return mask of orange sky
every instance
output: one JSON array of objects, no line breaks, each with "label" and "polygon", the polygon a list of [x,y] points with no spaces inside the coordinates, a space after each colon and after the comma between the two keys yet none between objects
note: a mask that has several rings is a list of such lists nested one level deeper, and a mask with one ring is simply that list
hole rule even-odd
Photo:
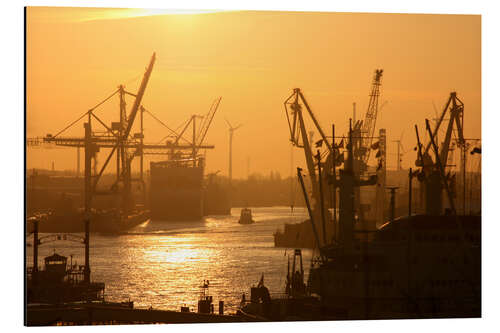
[{"label": "orange sky", "polygon": [[[237,178],[246,176],[249,157],[251,172],[268,173],[275,169],[285,176],[290,174],[290,155],[289,134],[282,103],[296,86],[301,88],[324,129],[329,133],[332,123],[336,124],[338,134],[346,132],[353,102],[357,102],[359,119],[365,114],[374,68],[384,68],[381,101],[389,101],[378,116],[377,128],[386,127],[389,141],[398,139],[404,130],[403,145],[409,152],[415,144],[414,123],[424,132],[424,119],[434,117],[433,101],[440,111],[451,91],[456,91],[465,105],[465,136],[478,138],[481,134],[481,16],[450,15],[266,12],[222,12],[195,14],[146,16],[153,13],[118,9],[64,8],[31,7],[27,9],[26,65],[27,69],[27,137],[34,137],[57,132],[116,89],[123,82],[129,91],[135,92],[152,53],[157,52],[157,60],[142,104],[171,127],[176,128],[192,114],[205,114],[216,97],[223,96],[221,105],[206,139],[217,147],[207,153],[207,172],[219,170],[227,176],[228,152],[228,133],[225,117],[234,124],[242,123],[243,127],[236,132],[234,140],[233,175]],[[76,151],[71,149],[40,150],[28,149],[27,167],[50,168],[53,160],[57,169],[76,169]],[[145,135],[148,142],[156,142],[167,134],[160,125],[145,115]],[[114,98],[96,112],[107,121],[117,121],[118,99]],[[389,143],[388,168],[395,167],[395,143]],[[404,156],[403,167],[413,166],[415,155],[411,152]],[[83,136],[83,127],[79,123],[68,135]],[[303,154],[295,150],[295,164],[303,164]]]}]

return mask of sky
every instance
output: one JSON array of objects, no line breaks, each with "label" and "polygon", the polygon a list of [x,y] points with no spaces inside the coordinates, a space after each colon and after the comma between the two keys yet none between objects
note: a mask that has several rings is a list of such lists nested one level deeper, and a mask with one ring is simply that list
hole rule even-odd
[{"label": "sky", "polygon": [[[221,103],[207,136],[206,143],[215,145],[215,149],[207,151],[207,172],[219,171],[227,176],[229,133],[225,119],[242,127],[235,132],[233,143],[233,178],[246,177],[248,170],[265,174],[276,171],[287,177],[291,170],[291,152],[288,129],[283,104],[294,88],[301,88],[323,129],[328,132],[334,122],[337,134],[346,134],[353,102],[357,104],[357,118],[361,120],[366,112],[374,69],[383,68],[381,103],[387,102],[378,115],[376,128],[386,128],[388,137],[388,169],[396,166],[396,140],[401,139],[406,153],[403,157],[403,168],[414,166],[415,124],[424,132],[424,118],[435,118],[433,103],[440,113],[451,92],[455,91],[465,105],[465,137],[481,138],[481,17],[476,15],[383,14],[243,11],[176,12],[147,10],[29,7],[27,11],[26,52],[26,126],[28,138],[54,134],[109,95],[122,83],[129,92],[136,92],[152,53],[156,52],[156,61],[142,104],[170,127],[177,128],[193,114],[206,114],[215,98],[222,96]],[[64,149],[27,149],[27,168],[50,168],[53,160],[56,169],[76,169],[76,150]],[[163,127],[145,114],[145,136],[147,142],[157,142],[168,134]],[[106,122],[117,121],[119,102],[117,96],[95,111]],[[83,124],[78,123],[64,134],[83,137]],[[303,152],[294,148],[293,159],[295,166],[304,164]],[[134,100],[127,99],[128,111]]]}]

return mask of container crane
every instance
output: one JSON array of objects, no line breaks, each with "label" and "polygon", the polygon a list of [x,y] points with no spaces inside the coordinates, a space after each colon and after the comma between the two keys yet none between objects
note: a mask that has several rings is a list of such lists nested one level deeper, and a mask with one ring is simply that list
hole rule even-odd
[{"label": "container crane", "polygon": [[[122,86],[105,99],[55,135],[53,136],[49,134],[44,138],[44,142],[53,143],[57,145],[64,145],[80,147],[84,146],[85,152],[85,181],[84,202],[85,216],[84,220],[85,232],[84,242],[85,246],[85,259],[84,282],[90,283],[89,249],[90,239],[90,217],[92,198],[95,193],[96,186],[113,153],[120,147],[126,146],[133,123],[140,105],[155,62],[155,53],[153,53],[149,65],[146,70],[138,92],[135,95],[135,100],[127,123],[124,127],[122,113],[125,107],[122,100],[120,104],[120,126],[114,126],[108,127],[93,111],[116,94],[120,92],[120,97],[124,96]],[[92,176],[91,172],[92,164],[91,160],[102,147],[111,144],[112,150],[98,175]],[[87,117],[87,121],[84,125],[85,133],[85,138],[59,138],[58,136],[85,117]],[[126,158],[126,170],[121,174],[125,177],[125,190],[123,195],[125,204],[129,204],[130,193],[127,193],[127,187],[130,180],[130,158]],[[105,135],[99,136],[92,135],[92,127],[91,123],[92,119],[97,120],[106,130]],[[128,205],[123,208],[129,209]]]},{"label": "container crane", "polygon": [[[115,192],[117,183],[122,182],[124,187],[123,196],[123,204],[122,209],[126,210],[130,210],[130,184],[131,180],[130,169],[130,165],[133,157],[142,152],[143,145],[142,124],[142,116],[141,119],[141,133],[130,136],[130,132],[139,109],[155,62],[156,56],[154,52],[144,74],[139,90],[136,94],[131,93],[124,91],[124,86],[120,85],[117,90],[105,99],[89,110],[76,120],[55,135],[48,134],[43,138],[43,142],[60,146],[85,148],[85,199],[86,210],[90,211],[91,199],[93,194],[98,192],[96,188],[100,178],[114,153],[117,152],[117,179],[111,188],[111,193]],[[120,94],[120,121],[111,123],[111,126],[106,125],[95,113],[95,109],[107,101],[116,94]],[[93,177],[91,174],[91,159],[94,158],[101,148],[112,148],[110,152],[99,172],[95,172]],[[84,125],[85,129],[85,137],[63,137],[59,135],[87,116],[87,121]],[[129,116],[126,115],[124,96],[126,93],[135,97],[134,103],[131,109]],[[96,121],[103,126],[106,132],[98,134],[92,131],[92,120]],[[129,154],[127,150],[134,147],[134,153]]]}]

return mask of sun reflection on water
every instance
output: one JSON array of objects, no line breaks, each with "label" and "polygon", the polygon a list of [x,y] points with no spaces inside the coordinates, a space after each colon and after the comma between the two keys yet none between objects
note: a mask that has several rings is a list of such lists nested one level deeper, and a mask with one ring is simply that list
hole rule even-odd
[{"label": "sun reflection on water", "polygon": [[200,248],[189,244],[196,244],[201,241],[195,237],[170,236],[172,237],[158,239],[158,245],[154,246],[153,248],[145,249],[143,253],[143,260],[147,262],[154,262],[162,264],[175,263],[184,263],[195,264],[204,262],[208,262],[208,258],[216,256],[214,249]]},{"label": "sun reflection on water", "polygon": [[[215,305],[220,299],[225,302],[226,312],[235,312],[244,292],[248,295],[250,287],[258,282],[263,272],[265,279],[265,283],[271,293],[282,293],[284,288],[287,260],[285,249],[275,248],[273,242],[273,233],[285,223],[298,222],[304,219],[306,212],[290,217],[289,209],[273,208],[254,209],[254,215],[257,222],[252,225],[238,225],[239,210],[233,211],[234,216],[222,217],[209,217],[202,222],[190,223],[174,223],[152,222],[137,229],[135,233],[117,236],[104,236],[92,233],[91,242],[91,262],[92,280],[106,283],[106,299],[112,301],[122,301],[130,298],[136,307],[178,310],[184,305],[195,311],[202,281],[210,280],[210,293],[214,298]],[[40,247],[40,266],[45,256],[52,254],[53,248],[57,246],[57,253],[67,256],[73,255],[73,262],[84,263],[84,253],[82,245],[66,242],[53,245]],[[308,270],[311,254],[308,250],[303,252],[304,268]],[[31,263],[31,251],[27,250],[27,262]]]}]

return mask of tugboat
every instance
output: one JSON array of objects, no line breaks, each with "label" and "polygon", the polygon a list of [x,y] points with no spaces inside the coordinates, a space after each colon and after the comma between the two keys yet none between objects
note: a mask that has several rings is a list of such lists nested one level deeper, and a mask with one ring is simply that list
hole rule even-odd
[{"label": "tugboat", "polygon": [[68,267],[67,257],[54,253],[44,259],[45,267],[39,271],[38,264],[38,246],[44,243],[53,241],[62,240],[74,241],[85,244],[86,250],[86,255],[88,252],[88,238],[78,236],[69,234],[59,235],[50,235],[39,238],[38,231],[38,225],[39,221],[44,216],[37,216],[29,219],[33,227],[33,263],[32,267],[27,267],[27,304],[34,304],[38,303],[49,304],[58,304],[78,302],[83,302],[104,301],[104,294],[105,284],[103,283],[90,281],[90,269],[87,256],[85,265],[79,265],[73,264],[72,259]]},{"label": "tugboat", "polygon": [[251,209],[247,208],[243,208],[241,211],[240,218],[238,223],[243,224],[252,224],[255,222],[252,217],[252,214]]}]

